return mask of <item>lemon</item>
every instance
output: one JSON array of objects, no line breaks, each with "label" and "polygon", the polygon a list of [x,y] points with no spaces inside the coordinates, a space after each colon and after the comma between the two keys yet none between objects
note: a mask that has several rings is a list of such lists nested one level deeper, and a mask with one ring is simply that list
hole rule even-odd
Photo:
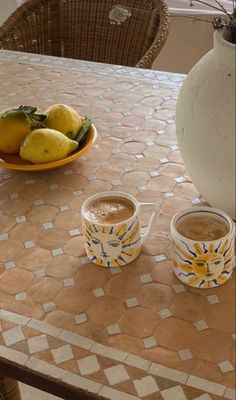
[{"label": "lemon", "polygon": [[61,132],[67,136],[72,139],[76,138],[78,132],[82,125],[82,119],[76,111],[71,107],[67,105],[61,104],[53,104],[43,113],[47,116],[43,123],[49,128],[57,130]]},{"label": "lemon", "polygon": [[21,144],[25,138],[31,131],[31,125],[27,117],[27,115],[23,114],[17,115],[11,118],[4,118],[2,117],[4,113],[1,113],[0,118],[0,151],[6,153],[11,154],[18,153],[20,149]]},{"label": "lemon", "polygon": [[70,139],[60,132],[56,130],[46,128],[42,128],[33,130],[25,139],[20,149],[20,156],[25,160],[31,161],[32,163],[37,164],[45,163],[55,161],[64,158],[78,147],[78,143],[75,141]]}]

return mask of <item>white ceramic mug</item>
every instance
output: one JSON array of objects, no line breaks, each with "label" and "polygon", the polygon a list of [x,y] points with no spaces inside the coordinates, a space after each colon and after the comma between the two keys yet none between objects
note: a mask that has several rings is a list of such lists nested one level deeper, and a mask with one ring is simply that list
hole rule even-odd
[{"label": "white ceramic mug", "polygon": [[[96,264],[105,267],[119,267],[127,264],[133,261],[139,254],[143,243],[147,240],[156,224],[159,213],[159,208],[157,204],[153,203],[140,203],[132,196],[123,192],[115,192],[109,191],[97,194],[90,197],[83,203],[81,210],[83,234],[85,239],[85,247],[88,258]],[[116,198],[128,200],[132,204],[134,212],[131,217],[118,223],[95,223],[89,219],[88,213],[86,211],[90,203],[103,198]],[[152,213],[148,227],[144,234],[141,233],[141,225],[140,216],[142,209],[150,209]]]},{"label": "white ceramic mug", "polygon": [[[196,206],[178,212],[172,219],[171,224],[171,233],[173,245],[173,268],[176,275],[182,282],[190,286],[198,288],[212,288],[223,284],[230,278],[235,264],[234,250],[235,232],[235,228],[234,223],[228,215],[222,211],[212,207]],[[228,226],[228,233],[217,240],[193,240],[186,237],[179,233],[176,225],[184,218],[193,216],[211,216],[220,220]]]}]

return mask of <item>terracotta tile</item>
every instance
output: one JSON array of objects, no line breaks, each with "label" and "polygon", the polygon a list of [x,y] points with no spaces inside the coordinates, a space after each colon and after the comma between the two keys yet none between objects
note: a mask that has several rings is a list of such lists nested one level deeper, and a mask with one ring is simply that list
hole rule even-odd
[{"label": "terracotta tile", "polygon": [[149,174],[147,172],[137,171],[126,172],[125,174],[121,179],[122,184],[127,185],[137,186],[146,185],[150,178]]},{"label": "terracotta tile", "polygon": [[48,323],[61,328],[69,330],[72,330],[75,325],[75,320],[73,315],[59,310],[55,310],[47,314],[45,320]]},{"label": "terracotta tile", "polygon": [[143,358],[150,360],[154,362],[161,363],[161,364],[171,368],[175,368],[178,366],[179,362],[179,357],[177,352],[173,350],[159,346],[154,348],[144,350],[141,354]]},{"label": "terracotta tile", "polygon": [[120,320],[119,324],[123,332],[129,335],[134,336],[140,338],[150,336],[153,334],[154,329],[158,326],[160,322],[160,318],[158,314],[154,311],[140,307],[135,307],[135,308],[127,310]]},{"label": "terracotta tile", "polygon": [[175,350],[179,351],[179,350],[188,348],[192,348],[193,343],[197,334],[195,329],[192,323],[188,322],[172,317],[163,320],[155,331],[154,335],[157,341],[160,345],[169,349]]},{"label": "terracotta tile", "polygon": [[7,293],[14,294],[25,291],[25,290],[30,284],[33,280],[33,274],[30,272],[23,270],[18,269],[20,268],[14,268],[4,272],[0,277],[0,290],[2,290],[6,292]]},{"label": "terracotta tile", "polygon": [[153,257],[146,255],[141,252],[139,256],[132,262],[122,267],[122,273],[124,276],[129,277],[130,275],[137,276],[150,273],[155,265],[155,261]]},{"label": "terracotta tile", "polygon": [[136,159],[134,156],[127,153],[116,153],[118,154],[114,154],[110,160],[109,158],[109,163],[110,161],[111,165],[117,166],[121,166],[123,167],[132,165],[136,160]]},{"label": "terracotta tile", "polygon": [[23,326],[22,328],[25,338],[28,338],[26,339],[37,336],[39,335],[38,331],[35,330],[27,326]]},{"label": "terracotta tile", "polygon": [[80,266],[80,262],[78,258],[76,257],[71,256],[63,254],[63,255],[55,257],[53,257],[51,261],[48,264],[45,269],[46,274],[52,277],[64,279],[70,277],[79,270]]},{"label": "terracotta tile", "polygon": [[206,379],[211,381],[220,383],[222,379],[222,375],[220,371],[218,366],[216,364],[194,358],[190,360],[180,361],[178,365],[177,366],[178,369],[187,373],[190,374],[196,375],[198,377]]},{"label": "terracotta tile", "polygon": [[61,229],[57,228],[52,228],[42,232],[37,239],[37,242],[40,247],[48,249],[59,248],[63,247],[68,241],[70,237],[69,233]]},{"label": "terracotta tile", "polygon": [[217,289],[218,297],[219,295],[221,301],[235,305],[235,282],[234,274],[232,274],[232,278],[228,280],[225,284],[217,288],[218,290]]},{"label": "terracotta tile", "polygon": [[180,151],[176,150],[178,151],[171,152],[169,155],[169,160],[172,162],[180,164],[183,164],[183,161]]},{"label": "terracotta tile", "polygon": [[[179,184],[175,186],[174,191],[177,197],[182,198],[192,199],[192,198],[200,196],[197,190],[192,183],[188,182],[182,182],[184,183],[179,183]],[[181,173],[177,175],[182,175]]]},{"label": "terracotta tile", "polygon": [[236,379],[235,375],[235,371],[231,371],[223,374],[221,383],[226,386],[231,388],[235,389]]},{"label": "terracotta tile", "polygon": [[[85,323],[74,326],[73,331],[78,334],[94,340],[100,336],[99,333],[100,332],[104,330],[104,328],[103,326],[90,321],[86,321]],[[107,337],[108,339],[108,336]]]},{"label": "terracotta tile", "polygon": [[18,302],[7,302],[7,301],[2,303],[2,308],[7,310],[21,314],[25,316],[34,318],[39,319],[43,316],[44,312],[44,311],[41,305],[35,303],[29,299],[26,299],[26,300]]},{"label": "terracotta tile", "polygon": [[162,234],[158,234],[155,232],[154,232],[143,245],[142,248],[142,250],[144,254],[155,255],[162,253],[165,253],[165,251],[167,247],[169,244],[169,240],[167,236]]},{"label": "terracotta tile", "polygon": [[124,333],[119,333],[121,334],[115,335],[110,337],[108,341],[108,345],[126,352],[137,354],[140,355],[143,350],[143,343],[141,339]]},{"label": "terracotta tile", "polygon": [[191,206],[193,204],[188,200],[175,197],[172,197],[165,200],[164,201],[161,208],[162,209],[162,213],[166,215],[174,216],[175,213]]},{"label": "terracotta tile", "polygon": [[57,295],[63,287],[63,283],[60,281],[53,278],[47,276],[42,278],[37,282],[29,287],[26,292],[33,300],[34,301],[38,303],[43,304],[49,303],[49,302],[54,300]]},{"label": "terracotta tile", "polygon": [[20,258],[19,259],[18,258],[16,263],[19,268],[27,269],[27,270],[31,271],[35,271],[39,270],[43,268],[49,263],[52,258],[51,252],[48,250],[43,249],[35,247],[36,248],[30,248],[23,251]]},{"label": "terracotta tile", "polygon": [[204,299],[202,298],[200,294],[194,294],[190,292],[179,293],[175,298],[171,305],[170,309],[173,315],[177,317],[178,318],[189,321],[194,321],[203,320],[205,315],[206,303]]},{"label": "terracotta tile", "polygon": [[79,288],[85,288],[90,289],[103,288],[106,283],[111,277],[110,271],[105,268],[100,267],[92,263],[88,263],[80,268],[75,276],[75,281]]},{"label": "terracotta tile", "polygon": [[[80,223],[80,210],[77,212],[70,210],[71,211],[62,212],[57,215],[54,222],[54,225],[59,228],[63,229],[70,230],[78,228],[78,227]],[[50,221],[50,220],[51,219],[47,220]]]},{"label": "terracotta tile", "polygon": [[206,317],[205,319],[208,325],[212,328],[222,331],[230,333],[235,333],[235,306],[232,304],[227,304],[227,308],[224,303],[212,304],[207,303],[206,308]]},{"label": "terracotta tile", "polygon": [[164,261],[158,263],[153,269],[151,273],[153,280],[157,282],[162,283],[166,285],[174,285],[179,283],[179,280],[178,280],[173,272],[172,263],[172,261],[168,260]]},{"label": "terracotta tile", "polygon": [[10,239],[17,240],[20,238],[21,242],[25,242],[37,239],[42,229],[41,225],[39,224],[34,223],[34,222],[27,221],[22,223],[18,224],[10,231],[9,236]]},{"label": "terracotta tile", "polygon": [[168,286],[163,284],[155,283],[150,283],[143,285],[138,296],[137,297],[139,302],[142,306],[147,307],[153,310],[161,310],[169,307],[171,303],[171,302],[174,298],[174,293],[172,289]]},{"label": "terracotta tile", "polygon": [[50,189],[48,184],[41,179],[37,179],[37,177],[34,183],[29,185],[25,185],[24,189],[21,194],[22,198],[32,202],[33,201],[40,198],[43,198],[44,194],[48,193]]},{"label": "terracotta tile", "polygon": [[[147,190],[148,191],[140,192],[135,196],[138,201],[142,203],[148,202],[155,203],[160,205],[163,200],[163,195],[162,193],[157,191],[153,191]],[[159,225],[160,219],[158,219],[158,221],[157,225]]]},{"label": "terracotta tile", "polygon": [[80,313],[86,311],[93,297],[93,295],[91,291],[86,289],[79,289],[76,287],[67,287],[69,288],[64,288],[59,294],[55,300],[56,305],[58,309],[66,312],[69,313],[79,314]]},{"label": "terracotta tile", "polygon": [[88,316],[91,321],[104,326],[108,326],[117,323],[125,312],[125,307],[122,301],[115,298],[108,296],[104,296],[106,297],[101,297],[96,299],[90,306],[87,311]]},{"label": "terracotta tile", "polygon": [[11,239],[7,240],[0,241],[0,261],[5,262],[15,260],[20,254],[24,248],[22,244],[14,240],[9,240]]},{"label": "terracotta tile", "polygon": [[125,299],[131,297],[133,297],[137,295],[141,286],[141,281],[136,277],[130,277],[129,281],[128,279],[121,274],[120,274],[113,276],[105,286],[104,288],[105,292],[107,295],[116,297],[120,299]]},{"label": "terracotta tile", "polygon": [[41,223],[41,224],[54,220],[55,217],[59,210],[57,207],[46,205],[41,205],[34,208],[26,214],[28,219],[37,223]]},{"label": "terracotta tile", "polygon": [[104,180],[98,179],[95,181],[89,181],[83,189],[84,193],[88,196],[104,191],[107,191],[111,189],[111,183]]},{"label": "terracotta tile", "polygon": [[[86,252],[84,246],[84,238],[81,236],[77,237],[75,237],[69,240],[64,247],[64,251],[65,253],[75,257],[82,257],[86,256]],[[76,225],[74,227],[76,230]],[[72,228],[73,230],[73,227]]]},{"label": "terracotta tile", "polygon": [[51,352],[48,348],[48,350],[46,350],[39,352],[33,354],[34,357],[41,360],[45,361],[51,364],[55,363],[54,362],[54,360]]},{"label": "terracotta tile", "polygon": [[55,206],[59,207],[69,203],[73,198],[73,194],[68,190],[56,189],[58,190],[51,190],[50,192],[43,196],[44,201],[49,205]]},{"label": "terracotta tile", "polygon": [[6,330],[14,328],[16,325],[14,323],[7,321],[2,320],[1,322],[1,326],[3,331]]},{"label": "terracotta tile", "polygon": [[160,174],[173,177],[180,176],[184,175],[185,171],[185,167],[183,165],[174,163],[167,163],[167,164],[160,165],[162,166],[158,169],[158,171]]},{"label": "terracotta tile", "polygon": [[201,391],[201,390],[193,388],[194,387],[185,386],[181,386],[187,398],[187,399],[191,400],[193,399],[197,399],[198,397],[202,398],[200,397],[205,393]]},{"label": "terracotta tile", "polygon": [[174,178],[169,176],[163,175],[159,175],[159,176],[152,178],[147,185],[150,190],[157,190],[161,192],[164,192],[171,191],[175,184],[175,182]]},{"label": "terracotta tile", "polygon": [[[108,167],[110,166],[103,168],[99,169],[96,173],[96,177],[99,179],[106,179],[113,180],[120,179],[124,172],[121,168],[115,167]],[[88,172],[88,176],[91,175],[91,172]],[[126,184],[128,183],[126,182],[125,182]]]},{"label": "terracotta tile", "polygon": [[233,338],[229,334],[212,329],[207,329],[209,330],[199,332],[194,343],[191,349],[195,357],[210,362],[214,363],[218,363],[229,359],[232,349],[233,342]]},{"label": "terracotta tile", "polygon": [[10,231],[15,224],[16,226],[16,222],[15,218],[5,215],[0,215],[0,219],[1,233],[6,233]]},{"label": "terracotta tile", "polygon": [[87,179],[84,177],[77,175],[72,175],[68,176],[64,176],[63,179],[62,177],[58,183],[61,188],[63,189],[70,190],[74,191],[79,190],[84,187],[85,184],[86,186]]},{"label": "terracotta tile", "polygon": [[[135,160],[136,161],[132,163],[134,169],[136,170],[145,171],[149,172],[150,171],[158,170],[161,164],[158,158],[151,154],[148,154],[148,156],[138,160],[139,161]],[[147,150],[146,151],[147,153]],[[166,154],[166,151],[165,152]]]}]

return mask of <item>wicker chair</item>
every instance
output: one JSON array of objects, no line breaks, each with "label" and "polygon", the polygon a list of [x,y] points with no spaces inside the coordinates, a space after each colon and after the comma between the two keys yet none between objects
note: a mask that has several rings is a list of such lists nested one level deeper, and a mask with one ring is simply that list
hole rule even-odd
[{"label": "wicker chair", "polygon": [[0,48],[4,49],[49,55],[70,58],[146,68],[151,68],[153,61],[162,49],[168,34],[169,19],[167,6],[163,0],[29,0],[14,11],[0,29]]}]

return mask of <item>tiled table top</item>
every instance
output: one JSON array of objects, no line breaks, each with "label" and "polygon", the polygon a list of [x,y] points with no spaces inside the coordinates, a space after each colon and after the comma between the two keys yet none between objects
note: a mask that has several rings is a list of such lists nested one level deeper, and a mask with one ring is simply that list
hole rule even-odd
[{"label": "tiled table top", "polygon": [[[235,399],[234,383],[235,369],[234,353],[235,339],[235,295],[233,278],[217,289],[197,290],[182,285],[173,274],[171,261],[170,220],[174,213],[181,209],[199,203],[199,195],[186,173],[176,142],[174,118],[178,90],[185,76],[150,71],[19,53],[0,51],[0,109],[23,104],[35,105],[43,111],[49,104],[62,102],[70,105],[83,115],[89,115],[98,129],[99,136],[93,149],[82,158],[66,166],[48,172],[36,173],[16,172],[0,169],[0,358],[1,373],[4,373],[4,360],[11,360],[17,366],[53,379],[111,400],[200,400]],[[161,214],[156,230],[136,261],[122,268],[105,269],[89,263],[84,250],[80,224],[80,206],[89,195],[105,190],[120,190],[133,194],[139,201],[155,201],[161,206]],[[148,215],[143,215],[143,223],[147,225]]]}]

